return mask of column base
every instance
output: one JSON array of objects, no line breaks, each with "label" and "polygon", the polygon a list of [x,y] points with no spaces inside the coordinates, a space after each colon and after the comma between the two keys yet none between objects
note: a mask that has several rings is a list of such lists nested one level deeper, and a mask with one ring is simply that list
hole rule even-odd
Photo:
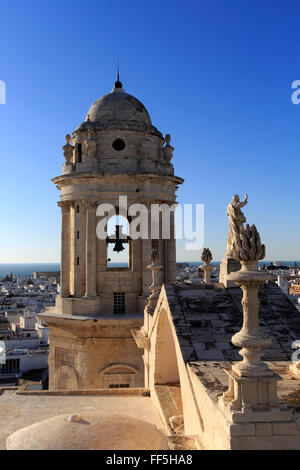
[{"label": "column base", "polygon": [[219,282],[224,284],[225,288],[232,287],[236,287],[236,285],[233,280],[228,280],[227,278],[230,273],[238,271],[242,268],[240,262],[232,258],[230,258],[224,257],[221,263],[220,267],[220,271]]},{"label": "column base", "polygon": [[251,412],[256,411],[267,410],[278,405],[277,388],[277,382],[282,379],[276,374],[270,371],[271,375],[267,374],[264,376],[240,376],[232,369],[223,369],[229,375],[229,388],[223,395],[223,401],[229,406],[230,410],[234,410],[246,413],[251,409]]}]

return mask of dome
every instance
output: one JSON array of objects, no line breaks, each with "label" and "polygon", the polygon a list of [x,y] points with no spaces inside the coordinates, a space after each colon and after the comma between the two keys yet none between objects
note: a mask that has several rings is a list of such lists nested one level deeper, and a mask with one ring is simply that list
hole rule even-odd
[{"label": "dome", "polygon": [[152,124],[149,114],[143,104],[135,97],[125,92],[123,88],[114,88],[111,93],[105,95],[100,98],[92,105],[87,114],[86,121],[95,122],[103,122],[112,123],[118,121],[125,121],[133,124],[138,123],[144,126],[151,126]]},{"label": "dome", "polygon": [[149,450],[164,450],[168,449],[167,441],[166,437],[153,424],[131,416],[119,414],[100,412],[93,413],[89,412],[84,412],[83,414],[70,416],[66,414],[53,417],[31,425],[16,431],[7,438],[6,446],[8,450]]},{"label": "dome", "polygon": [[111,92],[98,99],[90,108],[87,114],[85,121],[78,126],[75,132],[84,132],[91,126],[96,130],[116,129],[121,130],[131,130],[144,132],[148,132],[162,139],[162,135],[152,124],[150,116],[144,105],[135,97],[125,92],[122,86],[121,82],[117,81]]}]

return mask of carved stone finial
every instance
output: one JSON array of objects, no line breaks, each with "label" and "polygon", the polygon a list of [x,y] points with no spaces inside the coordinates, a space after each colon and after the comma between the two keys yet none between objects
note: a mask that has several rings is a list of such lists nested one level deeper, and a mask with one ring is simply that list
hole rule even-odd
[{"label": "carved stone finial", "polygon": [[[235,363],[227,372],[230,378],[230,386],[224,397],[225,402],[230,402],[231,409],[242,410],[251,409],[267,409],[275,404],[277,399],[276,384],[277,378],[265,362],[261,361],[262,350],[270,346],[271,340],[260,330],[259,321],[259,302],[258,293],[259,287],[267,281],[273,279],[272,275],[258,270],[258,260],[265,258],[265,246],[261,244],[260,236],[255,226],[243,225],[243,221],[235,230],[231,247],[231,253],[235,260],[240,261],[242,266],[239,271],[229,274],[228,279],[234,281],[236,285],[240,286],[243,292],[242,304],[243,310],[243,328],[232,337],[232,343],[241,349],[240,353],[244,360]],[[262,404],[261,400],[262,395],[264,399]]]},{"label": "carved stone finial", "polygon": [[250,227],[247,223],[245,227],[242,225],[239,233],[237,233],[233,241],[232,251],[232,255],[234,259],[241,261],[248,262],[256,262],[259,260],[264,259],[266,254],[265,245],[261,244],[260,236],[254,224]]},{"label": "carved stone finial", "polygon": [[166,134],[165,139],[166,146],[170,146],[171,139],[171,135],[170,134]]},{"label": "carved stone finial", "polygon": [[205,284],[209,284],[211,283],[210,278],[211,272],[213,268],[213,266],[209,264],[211,262],[212,258],[212,254],[209,248],[204,248],[202,252],[201,259],[204,263],[200,268],[204,273],[204,280]]},{"label": "carved stone finial", "polygon": [[204,263],[204,264],[208,265],[211,262],[212,258],[212,254],[209,248],[204,248],[202,252],[201,259]]},{"label": "carved stone finial", "polygon": [[150,258],[151,263],[148,267],[152,272],[152,283],[149,288],[150,288],[151,293],[148,298],[148,302],[145,308],[146,308],[147,313],[153,314],[156,306],[159,294],[161,288],[161,284],[159,281],[159,272],[162,267],[159,263],[159,253],[157,249],[153,249]]},{"label": "carved stone finial", "polygon": [[151,255],[150,256],[150,260],[151,264],[154,264],[158,262],[159,258],[159,253],[157,249],[152,249]]},{"label": "carved stone finial", "polygon": [[166,146],[162,147],[161,150],[162,158],[165,163],[170,163],[171,160],[173,156],[174,147],[170,146],[171,138],[170,134],[166,134],[165,139],[164,138]]},{"label": "carved stone finial", "polygon": [[65,138],[66,140],[66,144],[62,147],[64,156],[66,160],[68,163],[71,162],[73,154],[73,150],[74,148],[71,144],[71,137],[68,133]]}]

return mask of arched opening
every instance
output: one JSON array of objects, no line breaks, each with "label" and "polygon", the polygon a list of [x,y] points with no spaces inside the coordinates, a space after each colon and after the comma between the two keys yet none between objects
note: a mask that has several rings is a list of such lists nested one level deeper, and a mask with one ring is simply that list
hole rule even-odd
[{"label": "arched opening", "polygon": [[166,311],[162,310],[159,315],[156,332],[154,370],[154,386],[157,398],[163,414],[172,434],[181,435],[184,431],[183,405],[182,402],[180,378],[175,343],[170,322]]},{"label": "arched opening", "polygon": [[102,377],[102,384],[103,388],[131,388],[136,386],[136,378],[138,371],[133,367],[126,364],[115,364],[104,368],[100,373]]},{"label": "arched opening", "polygon": [[176,350],[171,328],[167,315],[167,312],[164,310],[160,312],[157,327],[155,350],[154,383],[155,384],[180,383],[180,380],[177,359]]},{"label": "arched opening", "polygon": [[128,221],[125,217],[120,215],[117,215],[110,218],[107,223],[107,255],[106,262],[107,268],[113,269],[127,269],[131,267],[131,246],[129,238],[129,225]]},{"label": "arched opening", "polygon": [[54,382],[55,382],[55,389],[58,390],[77,390],[78,388],[78,379],[75,370],[69,366],[64,365],[60,367],[56,370]]}]

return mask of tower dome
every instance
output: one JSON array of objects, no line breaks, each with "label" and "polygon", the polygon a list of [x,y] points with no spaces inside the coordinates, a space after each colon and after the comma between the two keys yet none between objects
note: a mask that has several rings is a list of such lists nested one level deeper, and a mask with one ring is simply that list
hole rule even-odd
[{"label": "tower dome", "polygon": [[87,115],[86,120],[97,123],[106,123],[109,127],[117,122],[127,121],[133,128],[136,124],[146,126],[151,126],[152,123],[148,112],[142,103],[135,97],[125,92],[123,88],[114,88],[111,92],[98,99],[90,108]]},{"label": "tower dome", "polygon": [[120,129],[147,132],[162,137],[161,133],[153,126],[148,112],[144,105],[136,98],[124,90],[120,81],[116,81],[114,87],[111,92],[99,98],[90,108],[83,123],[79,125],[76,131],[84,130],[92,125],[96,129]]}]

